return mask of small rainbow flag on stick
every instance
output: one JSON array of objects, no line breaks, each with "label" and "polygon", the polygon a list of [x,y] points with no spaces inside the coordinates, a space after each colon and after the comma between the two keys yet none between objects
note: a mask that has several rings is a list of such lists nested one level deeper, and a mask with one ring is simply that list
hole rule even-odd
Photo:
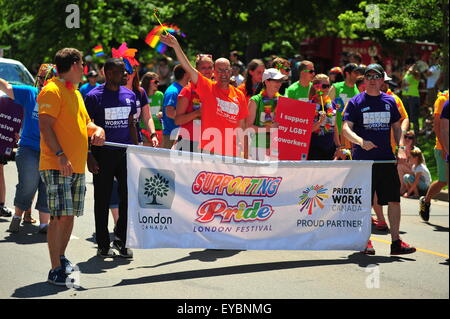
[{"label": "small rainbow flag on stick", "polygon": [[177,26],[173,25],[168,25],[162,24],[158,26],[157,26],[152,30],[149,32],[145,40],[145,41],[150,47],[155,48],[158,53],[162,54],[166,51],[167,47],[164,43],[160,42],[160,36],[163,32],[167,32],[173,35],[177,34],[183,36],[181,37],[185,37],[187,36],[183,33],[181,31]]},{"label": "small rainbow flag on stick", "polygon": [[103,49],[102,45],[98,45],[94,47],[93,50],[93,51],[97,57],[99,56],[103,56],[105,55]]}]

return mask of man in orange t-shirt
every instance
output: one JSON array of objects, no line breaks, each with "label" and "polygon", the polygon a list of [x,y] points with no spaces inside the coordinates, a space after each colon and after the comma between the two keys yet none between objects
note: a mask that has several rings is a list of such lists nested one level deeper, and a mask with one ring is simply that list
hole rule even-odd
[{"label": "man in orange t-shirt", "polygon": [[[243,135],[238,129],[245,129],[245,119],[248,115],[248,108],[244,94],[239,90],[230,84],[231,70],[230,61],[222,57],[215,61],[214,72],[214,77],[217,82],[214,82],[200,74],[190,63],[180,46],[176,38],[171,35],[161,35],[161,41],[167,45],[173,48],[181,65],[190,75],[191,81],[197,93],[202,101],[201,115],[202,123],[202,134],[200,144],[200,148],[205,152],[215,154],[230,156],[240,156],[243,145]],[[240,146],[241,150],[237,150]]]}]

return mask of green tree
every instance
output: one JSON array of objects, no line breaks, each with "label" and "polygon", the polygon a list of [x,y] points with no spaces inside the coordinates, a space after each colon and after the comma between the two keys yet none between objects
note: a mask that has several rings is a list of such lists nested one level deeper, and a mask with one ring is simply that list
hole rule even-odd
[{"label": "green tree", "polygon": [[[448,87],[448,38],[449,34],[448,25],[448,18],[449,6],[448,1],[440,0],[380,0],[382,1],[371,2],[363,1],[359,3],[357,10],[348,10],[338,16],[339,23],[339,36],[353,39],[368,36],[382,43],[388,40],[400,39],[411,42],[418,41],[428,41],[435,42],[440,45],[443,53],[444,74],[446,74],[446,82],[445,86]],[[379,27],[373,27],[367,23],[369,14],[366,9],[369,4],[376,5],[378,9],[379,17]]]},{"label": "green tree", "polygon": [[158,174],[152,177],[147,179],[146,177],[145,181],[144,190],[144,194],[149,197],[151,196],[153,197],[152,202],[147,204],[158,205],[162,205],[158,203],[157,202],[156,198],[159,197],[163,197],[168,195],[169,187],[169,181],[162,176],[158,173]]}]

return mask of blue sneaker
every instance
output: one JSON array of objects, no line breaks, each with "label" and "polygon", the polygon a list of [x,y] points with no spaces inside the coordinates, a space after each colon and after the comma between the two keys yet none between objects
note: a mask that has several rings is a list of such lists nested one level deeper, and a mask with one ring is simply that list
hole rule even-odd
[{"label": "blue sneaker", "polygon": [[60,258],[61,267],[65,270],[65,274],[68,275],[74,272],[75,270],[73,265],[63,254]]},{"label": "blue sneaker", "polygon": [[67,281],[66,283],[68,277],[62,267],[57,267],[56,269],[52,270],[49,271],[48,280],[49,283],[60,286],[65,286],[67,285]]}]

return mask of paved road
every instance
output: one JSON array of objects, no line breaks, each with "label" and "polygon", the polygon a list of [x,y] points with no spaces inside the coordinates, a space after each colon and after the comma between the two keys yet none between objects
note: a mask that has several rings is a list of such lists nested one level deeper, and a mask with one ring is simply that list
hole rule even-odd
[{"label": "paved road", "polygon": [[[143,298],[188,299],[193,298],[250,299],[355,298],[428,298],[449,299],[449,221],[448,202],[432,201],[432,216],[429,223],[423,223],[417,213],[417,200],[402,199],[403,213],[401,231],[405,240],[420,249],[417,253],[400,257],[390,257],[389,252],[389,234],[375,232],[372,237],[377,254],[373,256],[365,256],[353,251],[215,251],[201,249],[170,249],[134,250],[134,260],[101,260],[95,257],[96,245],[93,236],[94,227],[92,179],[89,175],[85,215],[77,219],[67,254],[68,258],[79,267],[79,288],[66,289],[52,286],[46,283],[49,266],[49,260],[45,236],[35,233],[38,226],[30,225],[23,226],[19,234],[6,233],[11,218],[0,218],[0,268],[2,272],[0,279],[0,298]],[[10,162],[5,168],[7,187],[7,205],[12,206],[16,182],[15,162]]]}]

